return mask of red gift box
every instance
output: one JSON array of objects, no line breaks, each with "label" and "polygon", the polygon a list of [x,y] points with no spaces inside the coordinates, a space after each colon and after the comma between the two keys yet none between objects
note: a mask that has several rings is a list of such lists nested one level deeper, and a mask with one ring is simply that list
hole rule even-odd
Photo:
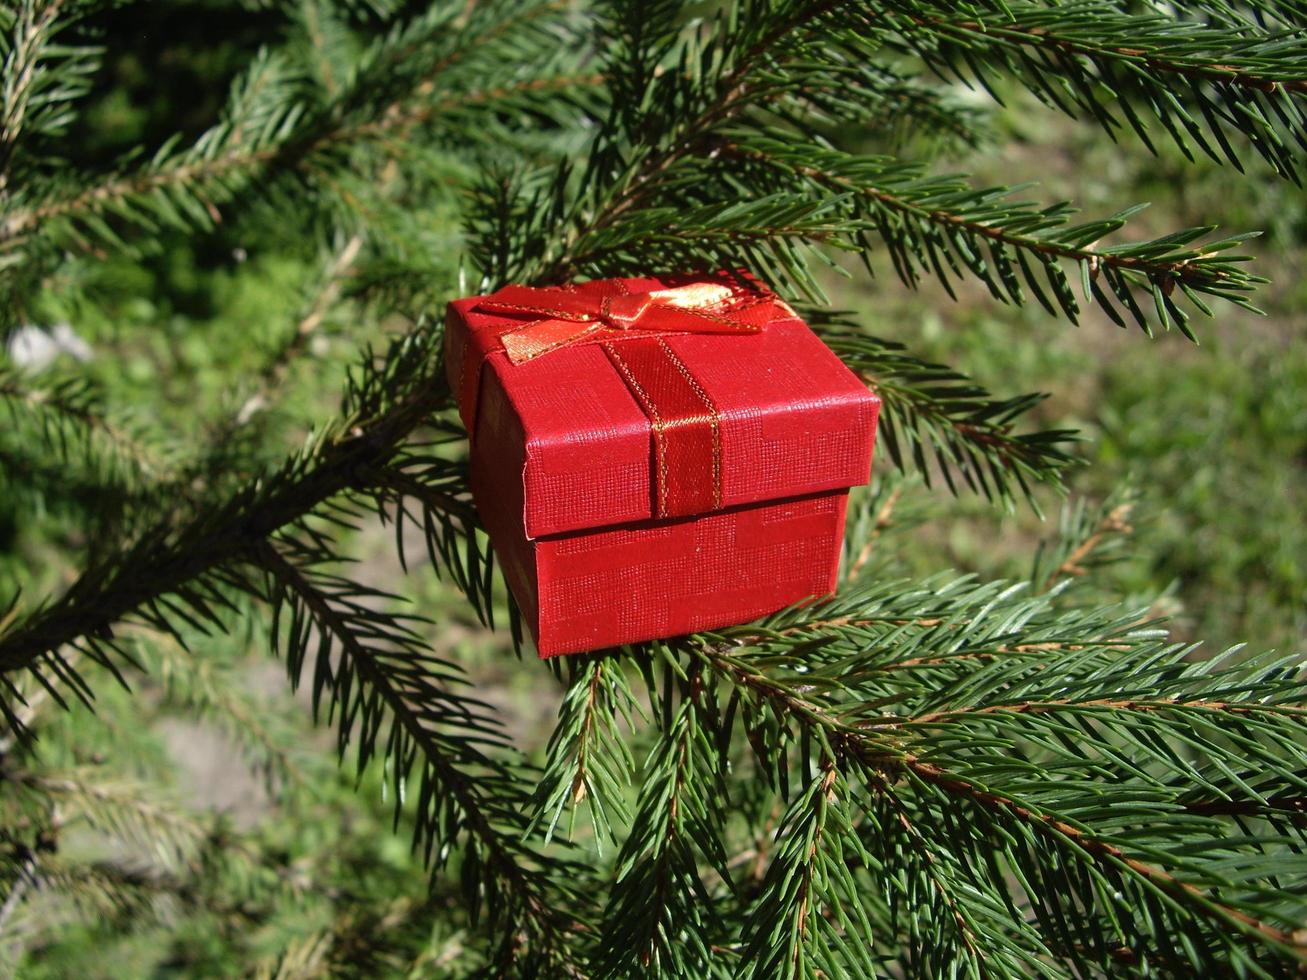
[{"label": "red gift box", "polygon": [[737,276],[725,275],[606,280],[549,289],[514,286],[449,304],[445,364],[471,439],[471,486],[478,511],[542,658],[737,624],[834,590],[848,489],[868,481],[879,401],[787,306],[770,292]]}]

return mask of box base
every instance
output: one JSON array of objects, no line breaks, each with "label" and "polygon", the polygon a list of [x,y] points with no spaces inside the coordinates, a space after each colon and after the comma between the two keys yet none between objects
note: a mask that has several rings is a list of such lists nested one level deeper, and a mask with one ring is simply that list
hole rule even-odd
[{"label": "box base", "polygon": [[481,513],[504,572],[543,658],[666,637],[746,622],[807,599],[825,596],[834,591],[848,494],[847,489],[738,507],[690,518],[653,521],[527,540],[521,523],[506,518],[515,511],[512,505]]}]

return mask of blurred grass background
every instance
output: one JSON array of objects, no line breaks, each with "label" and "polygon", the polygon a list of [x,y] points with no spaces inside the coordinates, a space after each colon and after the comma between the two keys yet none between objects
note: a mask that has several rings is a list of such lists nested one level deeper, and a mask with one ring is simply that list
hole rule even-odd
[{"label": "blurred grass background", "polygon": [[[1051,394],[1030,424],[1080,429],[1082,465],[1069,480],[1073,496],[1095,502],[1135,487],[1136,556],[1102,571],[1106,587],[1173,617],[1179,636],[1221,648],[1247,639],[1255,647],[1302,648],[1307,631],[1307,336],[1304,192],[1262,173],[1247,181],[1213,165],[1188,166],[1168,144],[1156,158],[1131,141],[1120,146],[1020,98],[992,112],[990,140],[977,152],[939,157],[938,169],[971,171],[982,184],[1039,179],[1029,195],[1045,201],[1069,198],[1094,217],[1143,200],[1153,205],[1131,225],[1139,237],[1217,221],[1230,232],[1259,228],[1256,269],[1273,281],[1260,294],[1263,319],[1221,306],[1216,320],[1196,323],[1200,347],[1179,336],[1131,337],[1089,308],[1079,329],[1054,320],[1035,305],[1019,310],[1001,306],[979,284],[962,283],[955,303],[936,283],[908,292],[878,256],[875,279],[853,265],[826,280],[833,306],[853,311],[869,331],[965,371],[999,395],[1038,390]],[[225,976],[236,953],[270,959],[351,909],[361,936],[411,905],[454,900],[428,883],[401,830],[394,835],[377,773],[361,789],[336,770],[332,737],[311,728],[304,696],[291,694],[256,628],[242,657],[219,658],[214,669],[239,678],[259,705],[280,765],[299,778],[264,780],[222,725],[181,713],[149,683],[132,695],[106,686],[98,711],[48,715],[44,736],[50,761],[112,767],[126,778],[163,780],[187,812],[219,811],[249,851],[249,875],[279,879],[290,898],[273,906],[218,908],[198,896],[165,924],[142,923],[129,931],[35,903],[29,914],[47,920],[24,949],[24,977]],[[240,412],[247,393],[240,380],[257,373],[287,324],[305,315],[321,286],[321,256],[294,237],[222,225],[209,238],[162,237],[133,258],[86,262],[71,256],[29,317],[34,324],[68,323],[92,347],[91,369],[115,412],[155,416],[170,425],[217,428]],[[173,131],[197,133],[213,119],[231,78],[252,56],[268,24],[211,0],[178,17],[179,5],[132,4],[131,15],[102,23],[111,55],[80,135],[83,165],[103,167],[134,146],[152,147]],[[486,633],[460,598],[419,567],[402,578],[385,529],[367,528],[354,544],[366,582],[415,596],[419,612],[434,619],[433,645],[461,659],[527,751],[541,751],[558,704],[549,674],[514,660],[506,631]],[[940,489],[927,509],[876,541],[874,560],[885,575],[957,569],[987,577],[1027,577],[1037,542],[1054,534],[1060,500],[1041,491],[1044,522],[1026,505],[1007,515],[973,497],[951,498]],[[39,496],[54,522],[30,520],[32,501],[0,498],[0,583],[20,568],[51,590],[70,582],[80,541],[76,473],[68,472]],[[312,422],[334,411],[342,375],[358,347],[346,305],[335,307],[284,380],[286,403],[252,422],[275,434],[265,444],[290,450]],[[458,933],[434,937],[445,969],[457,966],[461,947]],[[64,843],[94,855],[104,839],[89,832]],[[455,239],[455,218],[433,214],[434,235]],[[884,453],[874,467],[879,480],[890,470]]]}]

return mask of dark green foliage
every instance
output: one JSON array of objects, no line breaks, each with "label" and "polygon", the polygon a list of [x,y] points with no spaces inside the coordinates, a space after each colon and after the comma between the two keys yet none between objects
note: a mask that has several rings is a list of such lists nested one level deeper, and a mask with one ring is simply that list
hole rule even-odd
[{"label": "dark green foliage", "polygon": [[[1005,179],[972,181],[910,156],[971,153],[1000,130],[950,79],[1024,106],[1030,98],[1144,149],[1299,182],[1307,90],[1307,16],[1299,3],[1025,2],[474,3],[173,1],[151,8],[149,25],[182,24],[171,46],[131,26],[146,4],[25,0],[0,14],[0,337],[67,320],[95,341],[92,361],[46,368],[11,353],[0,363],[0,961],[42,976],[85,967],[77,949],[111,950],[95,969],[192,975],[829,977],[1287,975],[1304,964],[1307,700],[1299,654],[1204,653],[1169,637],[1146,596],[1123,600],[1111,573],[1138,552],[1130,536],[1150,477],[1183,483],[1165,464],[1097,506],[1075,501],[1016,581],[886,572],[913,564],[884,542],[929,527],[931,484],[1017,515],[1067,488],[1077,438],[1041,394],[1012,394],[1004,361],[970,372],[826,305],[826,290],[852,254],[912,287],[965,299],[969,289],[1044,317],[1200,334],[1193,314],[1255,312],[1248,234],[1221,237],[1202,215],[1179,232],[1154,229],[1137,206],[1081,221],[1070,203],[1031,204]],[[785,295],[884,402],[877,484],[852,499],[839,595],[756,623],[533,667],[482,629],[498,625],[523,644],[468,493],[464,440],[441,369],[443,302],[503,285],[689,269],[748,269]],[[265,828],[197,814],[162,785],[158,731],[177,715],[213,724],[256,771]],[[273,650],[308,705],[266,698],[247,676]],[[517,681],[522,704],[561,705],[552,738],[533,738],[499,695]],[[1107,444],[1147,438],[1142,391]],[[183,111],[149,88],[198,80],[205,97]],[[309,731],[307,718],[330,731],[340,786]],[[1271,585],[1285,605],[1302,576],[1278,565]],[[1266,436],[1286,456],[1297,428]],[[410,574],[378,572],[378,551]]]}]

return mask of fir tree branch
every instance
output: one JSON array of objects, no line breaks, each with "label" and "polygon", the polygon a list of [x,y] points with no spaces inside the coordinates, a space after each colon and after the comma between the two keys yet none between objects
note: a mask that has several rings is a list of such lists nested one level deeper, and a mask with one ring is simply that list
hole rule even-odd
[{"label": "fir tree branch", "polygon": [[1213,817],[1258,817],[1283,815],[1296,821],[1307,820],[1307,795],[1278,795],[1261,799],[1239,800],[1218,799],[1185,801],[1183,805],[1186,812]]},{"label": "fir tree branch", "polygon": [[702,855],[725,882],[730,880],[721,834],[725,804],[721,775],[723,766],[713,734],[711,692],[705,690],[694,664],[684,679],[681,703],[653,749],[644,769],[635,815],[617,861],[617,872],[603,916],[596,961],[601,975],[623,975],[640,968],[678,976],[703,975],[711,961],[715,921],[713,900],[700,877],[696,855]]},{"label": "fir tree branch", "polygon": [[[1151,961],[1182,955],[1158,945],[1165,930],[1182,929],[1195,946],[1184,954],[1192,965],[1217,955],[1265,969],[1264,954],[1307,959],[1307,947],[1293,931],[1285,893],[1274,884],[1297,848],[1290,836],[1230,838],[1220,816],[1290,816],[1306,785],[1296,774],[1307,724],[1303,684],[1285,659],[1185,664],[1188,648],[1159,644],[1154,633],[1049,606],[1044,598],[1017,599],[1014,592],[944,590],[933,604],[943,615],[896,587],[882,594],[893,609],[828,628],[808,613],[818,632],[801,645],[760,643],[756,655],[703,638],[684,645],[689,655],[740,691],[745,726],[777,725],[781,745],[795,728],[835,759],[845,759],[903,787],[905,806],[928,808],[931,821],[966,819],[957,808],[979,808],[1008,832],[1003,848],[1022,875],[1042,874],[1053,852],[1068,852],[1091,875],[1074,899],[1091,911],[1089,943],[1046,932],[1065,913],[1061,898],[1023,881],[1022,890],[1038,909],[1045,940],[1074,961],[1088,961],[1126,946]],[[915,661],[928,649],[937,651],[939,675],[920,684],[886,667]],[[1242,854],[1248,873],[1231,880],[1221,870],[1217,853]],[[1127,815],[1098,796],[1105,779],[1133,801]],[[1115,917],[1109,907],[1125,902],[1162,904],[1146,916]],[[1049,650],[1047,626],[1079,635],[1079,643]],[[968,669],[954,657],[988,654],[984,666]],[[992,850],[995,841],[978,831],[976,850]],[[984,887],[1010,891],[1000,875]],[[1195,758],[1175,753],[1172,744],[1187,746]],[[763,765],[780,764],[771,749]]]},{"label": "fir tree branch", "polygon": [[1307,90],[1307,38],[1300,29],[1266,34],[1246,24],[1238,29],[1178,22],[1173,15],[1148,15],[1111,2],[1084,3],[1070,9],[1026,2],[980,5],[961,18],[950,8],[912,0],[884,4],[867,26],[892,31],[897,41],[936,68],[966,80],[968,76],[994,91],[982,65],[995,63],[1049,104],[1065,111],[1091,114],[1110,134],[1122,126],[1115,108],[1151,149],[1147,128],[1132,104],[1138,103],[1161,124],[1187,155],[1187,134],[1211,159],[1243,169],[1225,131],[1241,134],[1283,177],[1299,180],[1296,157],[1307,144],[1303,98]]},{"label": "fir tree branch", "polygon": [[845,236],[857,229],[836,212],[833,202],[788,201],[780,196],[697,208],[649,207],[628,216],[626,220],[607,229],[583,232],[576,240],[568,263],[576,275],[598,274],[613,267],[667,273],[703,265],[705,253],[746,259],[755,270],[769,265],[768,252],[796,247],[809,249],[818,244],[849,250],[855,248]]},{"label": "fir tree branch", "polygon": [[0,52],[3,56],[0,74],[0,203],[11,193],[11,184],[22,141],[27,134],[54,135],[61,132],[72,117],[67,105],[85,94],[99,53],[97,49],[56,44],[56,36],[76,17],[65,9],[65,0],[19,0],[11,23],[0,23],[0,27],[13,31],[8,36],[0,35]]},{"label": "fir tree branch", "polygon": [[208,828],[199,820],[179,808],[160,804],[156,789],[135,781],[111,777],[91,766],[71,770],[7,773],[7,781],[24,791],[48,801],[49,811],[59,813],[59,827],[80,821],[163,860],[167,866],[186,864],[207,837]]},{"label": "fir tree branch", "polygon": [[304,348],[339,298],[346,280],[352,273],[364,243],[363,235],[356,232],[337,250],[328,263],[318,287],[293,332],[264,366],[260,373],[261,388],[272,388],[283,378],[291,363]]},{"label": "fir tree branch", "polygon": [[11,422],[16,425],[21,422],[20,411],[33,420],[43,442],[66,460],[74,447],[88,455],[92,452],[92,437],[97,434],[116,450],[115,459],[130,465],[139,477],[165,482],[173,472],[173,466],[164,459],[162,452],[113,420],[105,410],[100,392],[86,379],[74,376],[56,377],[41,386],[33,386],[20,372],[0,366],[0,400],[8,410]]},{"label": "fir tree branch", "polygon": [[741,975],[757,978],[818,978],[830,976],[874,975],[877,971],[871,952],[874,931],[868,915],[867,902],[855,879],[855,869],[874,864],[850,826],[847,810],[851,793],[834,759],[826,759],[803,793],[796,797],[777,832],[775,848],[759,898],[744,929]]},{"label": "fir tree branch", "polygon": [[867,102],[867,116],[859,122],[895,149],[926,141],[932,151],[953,152],[980,149],[983,131],[983,116],[974,109],[958,103],[919,79],[882,65],[872,65],[862,85],[866,89],[857,94]]},{"label": "fir tree branch", "polygon": [[[889,251],[895,270],[906,284],[915,285],[924,274],[934,273],[951,294],[950,276],[961,277],[966,270],[981,280],[999,302],[1025,305],[1022,283],[1052,316],[1060,311],[1074,323],[1082,312],[1061,261],[1075,264],[1086,303],[1095,301],[1114,322],[1124,327],[1127,317],[1150,335],[1154,321],[1168,330],[1172,321],[1189,337],[1188,315],[1175,303],[1177,288],[1202,314],[1211,315],[1201,296],[1210,295],[1256,311],[1245,296],[1262,280],[1241,268],[1249,257],[1225,254],[1250,236],[1237,236],[1189,247],[1213,228],[1191,228],[1153,241],[1104,247],[1093,244],[1124,227],[1135,208],[1093,223],[1069,225],[1073,211],[1065,203],[1043,208],[1010,199],[1012,187],[974,189],[960,177],[928,177],[921,167],[886,158],[869,158],[805,146],[799,151],[785,133],[765,135],[742,133],[722,151],[783,172],[835,193],[852,195],[858,203],[855,213],[871,223]],[[1152,301],[1147,314],[1133,293],[1143,289]],[[1036,271],[1046,280],[1041,287]]]},{"label": "fir tree branch", "polygon": [[633,729],[632,711],[640,711],[619,664],[604,656],[590,656],[568,663],[573,672],[548,749],[548,761],[535,793],[536,813],[531,826],[548,825],[546,839],[552,836],[565,808],[588,804],[597,833],[611,840],[617,840],[617,826],[628,824],[630,817],[622,793],[630,786],[635,766],[624,732]]},{"label": "fir tree branch", "polygon": [[[554,892],[558,868],[523,842],[527,816],[519,782],[483,753],[486,748],[506,748],[506,740],[483,703],[450,693],[444,686],[463,680],[456,665],[431,656],[404,619],[369,608],[362,600],[385,597],[349,582],[310,570],[269,544],[260,549],[254,561],[273,578],[272,599],[290,623],[282,639],[293,682],[304,674],[311,625],[322,634],[312,672],[315,714],[325,697],[330,699],[331,713],[339,716],[338,740],[342,756],[351,739],[357,739],[358,766],[361,770],[376,753],[385,718],[390,720],[384,756],[391,760],[398,818],[409,766],[415,759],[420,777],[414,841],[430,863],[434,853],[448,854],[456,836],[467,836],[467,860],[483,874],[464,877],[465,897],[474,923],[482,903],[496,930],[529,930],[529,948],[522,949],[522,936],[504,935],[500,949],[505,964],[525,957],[572,975],[579,972],[569,953],[565,935],[575,924]],[[566,905],[580,899],[566,895]]]},{"label": "fir tree branch", "polygon": [[[4,734],[0,735],[0,761],[10,755],[18,745],[19,740],[28,734],[32,726],[41,713],[51,702],[51,690],[36,683],[31,690],[19,689],[16,699],[19,703],[15,713],[15,720],[4,728]],[[71,662],[69,666],[74,668],[77,655],[74,653],[69,656]],[[9,620],[0,621],[0,627],[7,626]]]},{"label": "fir tree branch", "polygon": [[68,462],[25,448],[0,444],[0,485],[8,503],[17,513],[67,512],[86,518],[89,528],[97,535],[120,527],[123,518],[138,513],[151,512],[158,504],[157,488],[124,477],[120,470],[98,459],[83,461],[82,467],[70,467]]},{"label": "fir tree branch", "polygon": [[10,921],[21,905],[24,898],[30,889],[39,885],[38,868],[38,854],[33,848],[23,847],[14,869],[14,879],[0,907],[0,937],[4,936]]},{"label": "fir tree branch", "polygon": [[[1009,915],[1005,905],[975,886],[964,861],[952,849],[929,837],[914,821],[915,814],[884,774],[871,772],[872,807],[885,806],[886,815],[858,831],[868,850],[883,863],[885,874],[893,874],[899,865],[909,874],[915,859],[937,900],[936,917],[926,918],[918,912],[904,910],[895,916],[905,934],[898,958],[908,975],[926,976],[961,968],[973,976],[1044,974],[1059,975],[1050,967],[1051,954],[1038,932],[1021,918]],[[931,931],[943,928],[953,931],[959,941],[951,948],[941,948]],[[907,847],[897,846],[900,831]],[[954,962],[953,952],[960,954],[961,963]]]},{"label": "fir tree branch", "polygon": [[[788,2],[756,26],[746,18],[738,34],[725,38],[722,72],[709,89],[694,96],[699,105],[693,115],[668,117],[666,127],[655,127],[631,107],[658,102],[660,72],[645,69],[668,42],[656,24],[642,25],[644,35],[616,48],[607,72],[614,92],[614,112],[625,115],[622,135],[634,141],[634,160],[624,159],[615,147],[600,147],[593,155],[589,173],[600,185],[583,206],[584,223],[564,219],[549,240],[545,260],[535,266],[537,280],[548,284],[577,277],[584,261],[598,258],[592,239],[620,226],[623,217],[656,202],[664,179],[675,171],[678,163],[702,153],[715,130],[759,103],[782,97],[786,90],[755,92],[749,84],[752,75],[772,64],[774,49],[800,41],[848,0],[823,0],[809,3]],[[605,179],[604,170],[610,160],[620,168],[617,180]],[[665,31],[677,28],[673,21],[661,26]]]},{"label": "fir tree branch", "polygon": [[[1196,17],[1205,18],[1208,22],[1237,28],[1250,27],[1263,31],[1274,25],[1289,29],[1300,27],[1307,21],[1307,6],[1297,0],[1195,0],[1186,6],[1192,9]],[[1150,0],[1149,6],[1156,9],[1157,13],[1164,16],[1174,16],[1180,12],[1164,0]]]},{"label": "fir tree branch", "polygon": [[[147,917],[157,920],[181,907],[235,920],[248,928],[252,918],[244,904],[227,905],[211,893],[203,874],[213,872],[218,862],[243,863],[252,858],[239,843],[210,832],[187,865],[172,868],[122,859],[86,860],[62,851],[60,835],[79,818],[67,818],[59,807],[53,807],[41,827],[35,847],[19,846],[16,850],[24,856],[22,866],[0,920],[0,937],[4,936],[5,926],[33,891],[51,893],[74,904],[82,918],[95,925],[111,924],[131,928]],[[14,930],[16,939],[27,938],[23,935],[52,936],[67,925],[67,915],[50,916],[46,907],[43,915]],[[160,908],[159,899],[171,899],[171,903]]]},{"label": "fir tree branch", "polygon": [[258,373],[252,392],[218,438],[228,438],[232,428],[242,426],[267,406],[272,391],[281,385],[292,365],[303,352],[328,314],[338,302],[346,280],[353,272],[364,243],[363,233],[355,232],[329,258],[318,284],[296,324],[272,353]]},{"label": "fir tree branch", "polygon": [[[122,554],[93,563],[64,595],[12,625],[0,638],[0,682],[7,695],[0,704],[8,722],[16,722],[10,699],[17,695],[12,674],[27,670],[41,683],[76,681],[66,668],[67,646],[72,645],[109,670],[124,653],[113,641],[113,625],[134,613],[147,623],[169,633],[173,616],[194,614],[213,623],[208,607],[216,600],[216,582],[259,595],[259,590],[243,579],[237,567],[274,534],[343,492],[378,481],[403,440],[447,402],[447,389],[439,376],[434,333],[420,330],[397,342],[380,365],[370,365],[351,385],[352,404],[342,421],[312,442],[310,453],[290,459],[279,472],[244,484],[223,504],[177,526],[170,518],[142,533]],[[172,593],[183,605],[157,605]],[[86,697],[85,686],[74,683],[73,690]]]},{"label": "fir tree branch", "polygon": [[[476,23],[454,28],[450,10],[438,8],[418,16],[368,56],[365,67],[333,104],[319,107],[304,106],[292,84],[296,70],[282,61],[263,55],[234,94],[228,118],[200,137],[188,151],[172,155],[166,146],[147,166],[131,174],[113,176],[91,186],[10,208],[0,223],[0,244],[9,246],[31,232],[71,231],[74,239],[91,232],[112,239],[116,235],[105,219],[206,226],[220,220],[219,206],[233,200],[254,178],[264,175],[265,182],[282,173],[305,175],[346,148],[410,134],[416,128],[442,122],[454,127],[447,149],[452,153],[494,137],[501,129],[491,124],[497,111],[516,110],[533,114],[566,111],[571,101],[560,96],[596,87],[596,76],[563,74],[525,79],[509,76],[500,84],[485,84],[526,54],[521,45],[529,37],[530,51],[564,52],[551,28],[565,12],[558,2],[539,2],[522,12],[506,4],[487,4],[477,10]],[[444,54],[429,63],[425,60],[436,37]]]},{"label": "fir tree branch", "polygon": [[1115,713],[1122,712],[1172,712],[1178,714],[1193,712],[1217,712],[1238,715],[1252,715],[1265,714],[1282,716],[1287,719],[1307,719],[1307,707],[1252,702],[1246,703],[1231,703],[1220,700],[1192,699],[1183,700],[1167,699],[1105,698],[1092,699],[1066,698],[966,707],[928,712],[911,717],[905,724],[912,726],[930,726],[938,722],[954,720],[969,716],[1001,713],[1010,714],[1045,714],[1066,711],[1091,715],[1097,712]]},{"label": "fir tree branch", "polygon": [[1082,498],[1063,510],[1057,537],[1050,542],[1042,540],[1032,565],[1031,582],[1036,590],[1047,590],[1066,578],[1082,578],[1093,570],[1120,559],[1124,542],[1135,532],[1130,520],[1137,505],[1137,495],[1128,488],[1111,496],[1096,508],[1090,508]]},{"label": "fir tree branch", "polygon": [[310,171],[319,157],[353,144],[387,138],[464,110],[512,103],[520,95],[544,95],[594,85],[594,75],[535,80],[462,94],[431,105],[383,114],[383,118],[352,126],[329,128],[279,145],[257,148],[235,148],[215,157],[196,159],[185,158],[156,170],[112,179],[78,192],[75,196],[45,201],[26,209],[12,211],[0,225],[0,246],[57,219],[87,221],[102,215],[127,217],[151,207],[151,198],[160,202],[164,193],[173,189],[194,195],[203,210],[188,209],[191,219],[206,215],[215,224],[219,219],[218,206],[234,197],[236,189],[245,187],[242,179],[260,171]]},{"label": "fir tree branch", "polygon": [[295,745],[290,736],[277,725],[278,718],[267,711],[268,705],[256,700],[241,690],[233,671],[221,669],[208,659],[194,655],[173,637],[153,631],[143,631],[135,653],[149,675],[158,679],[170,704],[187,707],[199,716],[211,718],[238,744],[244,748],[273,791],[284,784],[299,790],[306,788],[306,777],[293,760]]},{"label": "fir tree branch", "polygon": [[882,399],[879,435],[896,466],[905,471],[913,467],[929,485],[936,474],[955,495],[962,486],[1010,506],[1017,488],[1033,506],[1032,485],[1040,482],[1060,488],[1063,474],[1074,460],[1061,448],[1077,436],[1071,430],[1048,430],[1022,434],[1012,432],[1016,420],[1038,406],[1045,396],[1034,394],[1001,400],[952,369],[912,357],[898,344],[874,338],[842,322],[839,316],[821,314],[811,317],[811,323],[824,340]]},{"label": "fir tree branch", "polygon": [[29,0],[20,4],[13,40],[8,44],[3,67],[4,86],[0,101],[0,194],[8,187],[9,165],[20,136],[35,81],[42,50],[48,43],[62,0],[38,3]]},{"label": "fir tree branch", "polygon": [[[441,374],[439,329],[423,326],[352,378],[342,416],[282,468],[245,483],[211,506],[185,506],[93,561],[68,594],[0,627],[0,688],[11,723],[25,722],[23,693],[92,696],[87,661],[115,670],[132,659],[131,634],[143,622],[182,642],[228,628],[239,595],[273,600],[278,644],[361,767],[384,758],[390,790],[407,792],[419,847],[439,865],[457,853],[471,916],[486,915],[500,943],[487,972],[625,972],[647,964],[690,975],[758,963],[758,974],[1088,975],[1129,964],[1143,971],[1270,973],[1303,953],[1291,880],[1302,871],[1304,691],[1289,658],[1201,667],[1126,612],[1076,609],[1062,590],[1029,599],[1003,585],[893,582],[745,627],[674,641],[689,666],[655,646],[668,692],[600,931],[587,923],[594,878],[534,843],[533,829],[586,799],[619,817],[628,781],[625,674],[609,655],[579,660],[536,797],[485,706],[456,689],[461,672],[427,650],[416,621],[393,610],[390,597],[325,571],[344,557],[334,527],[353,528],[368,510],[393,523],[402,558],[406,523],[420,531],[429,555],[490,621],[492,566],[471,510]],[[1164,324],[1175,318],[1175,289],[1202,311],[1202,294],[1241,300],[1254,279],[1194,231],[1118,249],[1097,244],[1121,217],[1068,229],[1065,207],[1041,209],[874,161],[828,155],[816,131],[875,116],[863,97],[928,118],[934,108],[857,61],[888,35],[878,5],[781,2],[688,24],[683,4],[627,5],[630,24],[603,79],[612,107],[582,168],[511,178],[473,207],[474,243],[489,289],[503,281],[713,263],[751,266],[777,285],[808,282],[809,248],[883,231],[906,276],[973,274],[1015,303],[1034,263],[1064,310],[1078,310],[1064,266],[1079,271],[1086,296],[1115,298],[1142,325],[1132,289],[1148,291]],[[217,166],[23,227],[10,258],[135,224],[214,222],[237,191],[278,191],[283,177],[345,186],[344,167],[427,150],[418,141],[478,129],[469,142],[530,145],[524,127],[564,129],[595,100],[553,98],[591,88],[579,42],[525,79],[504,7],[469,5],[383,39],[356,76],[380,87],[371,99],[337,69],[329,21],[307,25],[314,68],[270,60],[244,82],[223,125],[181,155],[168,150],[124,182],[199,163]],[[906,461],[1004,499],[1038,481],[1055,483],[1067,462],[1057,433],[1015,434],[1014,421],[1038,399],[996,399],[962,377],[882,342],[833,330],[832,343],[883,394],[886,424]],[[745,785],[743,829],[754,831],[774,799],[753,775],[728,782],[732,733],[745,733],[765,779],[789,804],[756,889],[732,899],[724,829]],[[1173,47],[1141,60],[1142,71],[1198,82],[1190,110],[1216,91],[1239,89],[1223,112],[1279,103],[1244,99],[1256,86],[1171,70],[1193,53]],[[1132,54],[1052,47],[1046,64],[1074,61],[1068,87],[1121,70]],[[1090,529],[1037,582],[1068,579],[1107,552],[1106,529]],[[59,178],[18,198],[10,217],[96,192]],[[333,963],[338,947],[311,940],[286,968]],[[476,155],[440,145],[436,165],[461,176]],[[782,133],[806,150],[745,153]],[[1001,49],[1049,50],[1040,38],[999,38]],[[869,947],[873,934],[912,943],[909,952]],[[1106,4],[1060,8],[1067,24]],[[457,38],[449,47],[431,43],[436,24]],[[234,164],[224,154],[273,153]],[[551,24],[570,15],[549,3]],[[1286,117],[1265,132],[1295,130]],[[414,444],[424,426],[436,445]]]},{"label": "fir tree branch", "polygon": [[[51,856],[42,861],[40,887],[42,891],[55,893],[74,902],[85,921],[98,924],[108,922],[130,926],[166,917],[164,910],[156,908],[160,899],[177,899],[184,903],[195,896],[192,884],[184,878],[153,868],[128,866],[107,861],[81,863],[64,860]],[[46,924],[45,928],[54,933],[58,927]]]},{"label": "fir tree branch", "polygon": [[1088,855],[1093,861],[1140,880],[1188,909],[1215,920],[1219,927],[1233,927],[1241,932],[1266,941],[1283,952],[1299,959],[1307,959],[1307,944],[1287,929],[1272,924],[1213,898],[1198,887],[1180,879],[1161,867],[1130,855],[1123,849],[1051,814],[1038,812],[1015,795],[992,792],[970,781],[960,778],[933,764],[912,756],[902,759],[902,765],[915,781],[925,783],[991,811],[1012,817],[1059,845],[1067,845]]},{"label": "fir tree branch", "polygon": [[753,695],[771,702],[779,717],[798,719],[799,724],[813,730],[826,748],[890,776],[905,777],[912,783],[928,786],[1004,817],[1010,817],[1056,846],[1080,852],[1097,865],[1116,872],[1166,896],[1183,907],[1252,938],[1262,940],[1283,954],[1307,960],[1307,945],[1287,929],[1218,900],[1209,893],[1157,865],[1130,855],[1125,849],[1051,813],[1044,812],[1016,795],[991,790],[910,752],[888,747],[845,723],[818,703],[752,668],[740,658],[710,649],[695,652],[705,663]]},{"label": "fir tree branch", "polygon": [[918,27],[951,38],[978,35],[1085,56],[1096,63],[1111,61],[1136,62],[1151,70],[1263,91],[1274,91],[1281,87],[1293,92],[1307,92],[1307,81],[1295,63],[1286,64],[1282,50],[1277,57],[1259,56],[1259,50],[1274,40],[1299,40],[1292,32],[1280,38],[1235,35],[1206,29],[1173,30],[1174,21],[1121,16],[1111,3],[1084,6],[1073,23],[1069,18],[1054,19],[1046,16],[1048,10],[1031,4],[1008,7],[1004,21],[988,21],[913,15],[912,20]]},{"label": "fir tree branch", "polygon": [[255,974],[256,980],[309,980],[323,975],[329,965],[329,957],[334,938],[331,931],[323,930],[294,940],[271,961],[262,964]]},{"label": "fir tree branch", "polygon": [[903,484],[898,484],[886,495],[877,510],[869,531],[864,537],[857,553],[846,566],[845,575],[846,580],[854,580],[858,578],[871,558],[872,552],[881,536],[893,523],[893,512],[903,494]]}]

